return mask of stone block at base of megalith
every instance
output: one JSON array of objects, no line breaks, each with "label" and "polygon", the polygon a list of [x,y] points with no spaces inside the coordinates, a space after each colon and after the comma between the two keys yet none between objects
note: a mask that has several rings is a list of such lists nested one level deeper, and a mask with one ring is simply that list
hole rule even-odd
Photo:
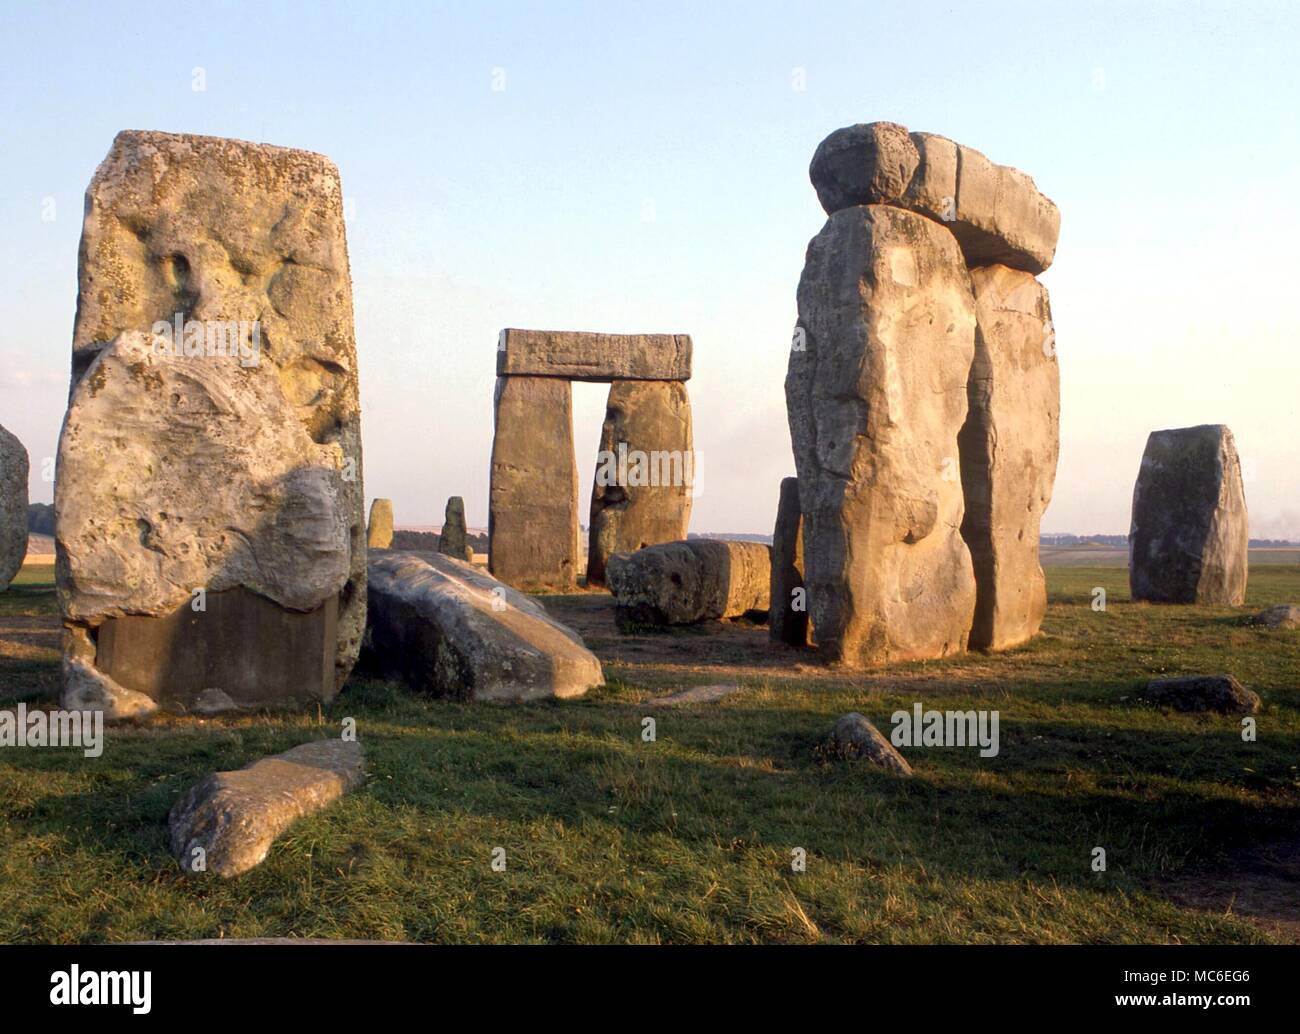
[{"label": "stone block at base of megalith", "polygon": [[604,585],[607,561],[614,553],[633,552],[646,546],[685,539],[688,531],[695,469],[690,404],[684,383],[675,381],[618,381],[611,383],[598,454],[590,510],[587,585]]},{"label": "stone block at base of megalith", "polygon": [[507,376],[497,378],[495,397],[495,430],[491,460],[489,526],[489,571],[504,583],[526,592],[567,592],[576,587],[580,557],[578,533],[578,482],[572,432],[572,389],[570,381],[553,377]]},{"label": "stone block at base of megalith", "polygon": [[70,398],[59,445],[56,487],[56,576],[64,626],[64,702],[69,707],[102,709],[109,718],[143,715],[160,706],[179,712],[306,704],[333,698],[355,661],[365,623],[366,538],[361,477],[361,438],[350,280],[338,172],[329,160],[318,154],[218,138],[131,131],[119,134],[88,188],[80,256]]},{"label": "stone block at base of megalith", "polygon": [[769,609],[771,570],[771,546],[754,542],[693,539],[651,546],[630,554],[617,554],[610,559],[607,569],[609,588],[615,597],[617,620],[625,628],[641,625],[674,625],[745,616],[762,618]]},{"label": "stone block at base of megalith", "polygon": [[808,645],[812,640],[804,575],[803,520],[800,504],[797,477],[782,478],[773,535],[771,575],[769,630],[771,639],[799,646]]},{"label": "stone block at base of megalith", "polygon": [[369,514],[367,533],[367,547],[371,549],[387,549],[391,547],[393,535],[393,512],[391,499],[375,498],[372,502]]},{"label": "stone block at base of megalith", "polygon": [[400,680],[418,692],[465,700],[515,701],[575,697],[603,684],[602,666],[577,634],[551,617],[540,604],[479,569],[443,554],[394,551],[372,557],[369,575],[369,627],[362,662],[365,671]]},{"label": "stone block at base of megalith", "polygon": [[473,562],[473,549],[468,540],[463,497],[453,496],[448,499],[445,509],[444,521],[438,538],[438,552],[468,562]]},{"label": "stone block at base of megalith", "polygon": [[975,356],[968,385],[969,413],[959,438],[965,510],[961,530],[972,556],[978,597],[969,643],[971,649],[1004,650],[1036,636],[1047,608],[1046,586],[1039,560],[1040,521],[1051,499],[1059,450],[1059,377],[1047,291],[1032,275],[996,264],[972,270],[976,319]]},{"label": "stone block at base of megalith", "polygon": [[964,512],[957,436],[967,416],[967,382],[975,351],[975,305],[965,261],[951,232],[932,219],[893,206],[867,205],[837,210],[810,244],[797,296],[802,341],[791,350],[785,388],[804,524],[804,578],[819,651],[832,663],[852,666],[945,656],[965,650],[975,608],[976,588],[969,550],[959,531]]},{"label": "stone block at base of megalith", "polygon": [[1248,572],[1248,517],[1239,460],[1232,432],[1223,424],[1154,431],[1149,436],[1134,489],[1129,544],[1129,574],[1131,597],[1136,601],[1238,606],[1244,603]]},{"label": "stone block at base of megalith", "polygon": [[0,426],[0,591],[4,591],[21,568],[26,557],[28,538],[28,487],[29,461],[27,451],[17,437]]}]

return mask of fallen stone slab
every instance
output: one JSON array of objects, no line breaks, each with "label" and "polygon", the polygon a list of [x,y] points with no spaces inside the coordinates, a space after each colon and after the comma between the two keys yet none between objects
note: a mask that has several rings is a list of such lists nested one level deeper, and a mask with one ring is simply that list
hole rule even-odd
[{"label": "fallen stone slab", "polygon": [[1292,604],[1279,604],[1265,609],[1253,618],[1252,623],[1273,629],[1291,629],[1300,628],[1300,605]]},{"label": "fallen stone slab", "polygon": [[769,608],[771,547],[763,543],[696,539],[654,545],[630,554],[614,554],[607,564],[607,582],[616,602],[616,616],[622,628],[639,625],[680,625],[715,619],[765,615]]},{"label": "fallen stone slab", "polygon": [[1002,264],[1035,275],[1051,266],[1059,234],[1060,214],[1055,204],[1038,190],[1032,178],[1016,169],[995,164],[978,151],[932,133],[909,133],[905,127],[887,121],[845,127],[830,134],[818,147],[810,166],[810,177],[827,215],[855,205],[886,204],[908,209],[946,225],[956,238],[969,267]]},{"label": "fallen stone slab", "polygon": [[600,662],[576,633],[550,616],[540,604],[475,567],[439,553],[392,551],[373,555],[370,562],[369,621],[362,663],[365,669],[383,677],[399,679],[415,691],[464,700],[511,701],[577,697],[604,683]]},{"label": "fallen stone slab", "polygon": [[364,777],[363,752],[359,742],[336,739],[303,744],[281,754],[256,761],[241,770],[213,773],[185,793],[172,808],[168,818],[172,852],[186,872],[210,872],[223,877],[235,877],[252,869],[264,861],[275,839],[297,820],[322,809],[361,783]]},{"label": "fallen stone slab", "polygon": [[1134,489],[1129,544],[1129,579],[1133,601],[1239,606],[1244,603],[1248,574],[1248,516],[1239,459],[1231,430],[1220,424],[1154,431],[1149,436]]},{"label": "fallen stone slab", "polygon": [[852,712],[840,718],[833,728],[826,746],[826,754],[839,758],[862,758],[876,766],[897,775],[909,777],[914,774],[910,764],[880,731],[863,714]]},{"label": "fallen stone slab", "polygon": [[643,702],[646,707],[673,707],[692,704],[712,703],[741,691],[743,687],[738,684],[718,684],[712,685],[691,687],[669,695],[650,699]]},{"label": "fallen stone slab", "polygon": [[371,549],[387,549],[391,546],[393,535],[393,512],[391,499],[377,498],[372,501],[369,516],[367,538],[367,546]]},{"label": "fallen stone slab", "polygon": [[1214,712],[1224,714],[1256,714],[1262,704],[1258,695],[1245,687],[1231,675],[1176,677],[1148,681],[1144,697],[1151,704],[1171,707],[1176,710],[1188,712]]},{"label": "fallen stone slab", "polygon": [[21,568],[26,555],[28,542],[28,487],[29,461],[27,451],[17,437],[0,426],[0,591],[4,591]]},{"label": "fallen stone slab", "polygon": [[501,331],[498,344],[497,374],[555,377],[583,381],[642,380],[685,381],[691,378],[692,342],[688,334],[614,334],[568,331],[551,331],[508,328]]}]

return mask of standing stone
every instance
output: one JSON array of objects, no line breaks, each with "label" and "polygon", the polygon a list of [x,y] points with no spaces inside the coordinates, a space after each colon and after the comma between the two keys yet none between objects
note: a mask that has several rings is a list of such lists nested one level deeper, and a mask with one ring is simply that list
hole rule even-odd
[{"label": "standing stone", "polygon": [[4,591],[21,568],[26,555],[28,538],[28,485],[29,463],[28,454],[18,438],[0,426],[0,591]]},{"label": "standing stone", "polygon": [[771,603],[769,629],[771,639],[799,646],[808,645],[812,640],[808,612],[808,605],[804,579],[803,519],[800,506],[797,476],[782,479],[773,537],[770,594]]},{"label": "standing stone", "polygon": [[1134,489],[1129,547],[1129,572],[1131,595],[1134,600],[1238,606],[1244,603],[1248,571],[1248,517],[1238,456],[1231,431],[1225,425],[1203,425],[1194,427],[1157,431],[1150,434]]},{"label": "standing stone", "polygon": [[369,514],[367,538],[367,546],[371,549],[387,549],[391,547],[393,535],[393,512],[391,500],[382,498],[375,498],[372,502]]},{"label": "standing stone", "polygon": [[366,563],[359,408],[350,280],[338,170],[318,154],[218,138],[131,131],[119,134],[88,188],[81,245],[70,398],[58,454],[56,562],[64,635],[64,706],[101,709],[110,717],[144,714],[160,705],[159,687],[166,685],[165,706],[183,711],[331,700],[354,664],[364,628]]},{"label": "standing stone", "polygon": [[473,550],[468,541],[463,497],[453,496],[448,499],[445,509],[445,516],[438,543],[438,552],[468,562],[473,562]]},{"label": "standing stone", "polygon": [[818,645],[831,662],[851,666],[949,655],[965,649],[975,607],[976,590],[969,551],[960,533],[963,509],[957,436],[967,416],[967,380],[974,355],[975,313],[969,275],[954,236],[937,222],[896,207],[869,205],[837,210],[810,244],[798,292],[800,334],[791,353],[786,381],[786,396],[804,520],[805,578]]},{"label": "standing stone", "polygon": [[552,377],[498,376],[495,394],[495,431],[492,454],[489,521],[489,569],[496,578],[524,592],[567,592],[575,588],[579,560],[577,471],[572,432],[572,393],[570,381]]},{"label": "standing stone", "polygon": [[685,384],[677,381],[619,381],[612,382],[603,423],[590,511],[587,584],[604,585],[607,559],[617,552],[634,552],[646,546],[687,538],[694,471],[691,412]]},{"label": "standing stone", "polygon": [[968,385],[969,414],[959,438],[965,509],[961,530],[972,555],[978,599],[969,644],[972,649],[1006,650],[1036,635],[1046,610],[1046,586],[1039,560],[1040,520],[1051,499],[1059,450],[1059,377],[1047,290],[1029,274],[997,265],[972,270],[976,319],[975,356]]}]

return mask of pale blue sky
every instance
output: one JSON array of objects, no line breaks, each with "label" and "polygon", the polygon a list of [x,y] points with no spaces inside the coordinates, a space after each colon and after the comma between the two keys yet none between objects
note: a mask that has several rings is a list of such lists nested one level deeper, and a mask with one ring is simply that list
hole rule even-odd
[{"label": "pale blue sky", "polygon": [[[1133,479],[1148,430],[1194,423],[1228,422],[1243,454],[1254,535],[1300,537],[1300,319],[1294,307],[1300,171],[1300,5],[1277,3],[562,3],[114,3],[23,5],[0,0],[0,221],[0,421],[24,441],[33,459],[32,499],[51,499],[40,460],[54,454],[66,391],[82,192],[118,129],[143,128],[229,136],[321,151],[337,162],[353,212],[348,225],[361,370],[367,495],[393,497],[398,524],[438,524],[447,494],[464,495],[470,524],[485,524],[496,333],[504,326],[692,333],[697,351],[691,390],[704,483],[691,526],[696,531],[770,531],[780,476],[794,472],[781,388],[804,248],[825,220],[806,175],[815,144],[838,126],[883,118],[949,136],[1030,173],[1064,213],[1056,265],[1043,277],[1052,294],[1063,385],[1062,461],[1045,531],[1126,532]],[[604,388],[579,388],[575,428],[584,479],[593,468]]]}]

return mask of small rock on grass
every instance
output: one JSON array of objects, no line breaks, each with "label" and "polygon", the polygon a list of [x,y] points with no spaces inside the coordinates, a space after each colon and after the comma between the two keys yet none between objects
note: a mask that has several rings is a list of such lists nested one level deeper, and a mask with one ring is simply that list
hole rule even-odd
[{"label": "small rock on grass", "polygon": [[1293,629],[1300,628],[1300,605],[1294,604],[1280,604],[1267,608],[1252,619],[1253,624],[1260,625],[1273,629]]},{"label": "small rock on grass", "polygon": [[909,763],[877,728],[862,714],[854,712],[841,717],[835,724],[825,751],[830,756],[844,758],[862,758],[874,765],[897,775],[911,777],[914,773]]},{"label": "small rock on grass", "polygon": [[1230,674],[1155,679],[1148,682],[1145,695],[1147,702],[1185,712],[1213,712],[1223,714],[1256,714],[1262,704],[1258,695],[1245,687]]}]

